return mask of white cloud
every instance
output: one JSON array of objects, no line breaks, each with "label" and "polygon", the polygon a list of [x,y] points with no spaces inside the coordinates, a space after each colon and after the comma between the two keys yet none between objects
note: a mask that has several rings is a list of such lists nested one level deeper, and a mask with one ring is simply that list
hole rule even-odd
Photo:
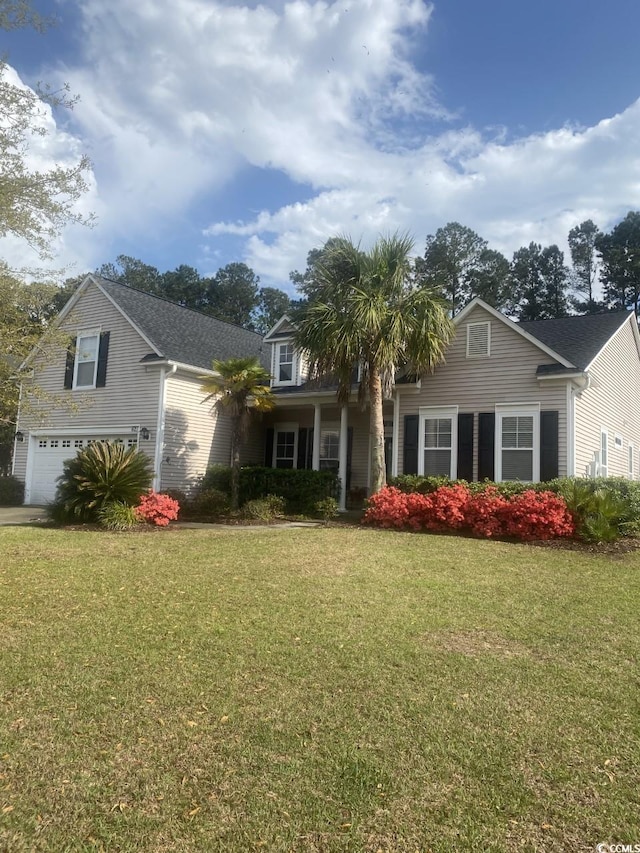
[{"label": "white cloud", "polygon": [[[206,199],[212,222],[201,224],[207,242],[201,255],[218,260],[222,242],[231,237],[264,282],[285,283],[292,267],[303,267],[308,250],[339,231],[370,242],[380,231],[410,230],[420,251],[426,235],[454,218],[478,230],[490,243],[508,254],[528,241],[562,242],[569,228],[589,216],[605,228],[640,203],[640,104],[591,128],[563,128],[524,139],[510,140],[508,129],[461,128],[436,97],[435,80],[417,70],[412,54],[429,25],[431,6],[422,0],[279,0],[243,4],[219,0],[75,0],[82,18],[82,37],[74,64],[58,72],[82,98],[74,114],[74,133],[81,137],[95,163],[100,221],[96,231],[73,240],[84,258],[93,251],[93,265],[106,260],[98,251],[126,236],[146,242],[170,233],[174,222],[190,217],[195,203]],[[241,222],[224,222],[217,212],[224,194],[234,190],[234,178],[247,166],[275,170],[301,186],[306,201],[282,206],[267,198],[260,214],[248,212]]]}]

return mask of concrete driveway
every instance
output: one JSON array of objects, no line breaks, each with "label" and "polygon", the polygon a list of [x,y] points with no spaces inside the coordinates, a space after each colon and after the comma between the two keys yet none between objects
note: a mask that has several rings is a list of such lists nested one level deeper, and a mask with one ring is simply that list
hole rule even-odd
[{"label": "concrete driveway", "polygon": [[47,515],[45,507],[27,506],[19,507],[0,507],[0,526],[39,523],[47,520]]}]

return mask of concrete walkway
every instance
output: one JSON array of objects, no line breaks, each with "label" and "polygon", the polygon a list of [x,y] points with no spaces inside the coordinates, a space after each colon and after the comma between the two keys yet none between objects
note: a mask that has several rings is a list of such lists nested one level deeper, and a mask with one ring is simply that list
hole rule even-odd
[{"label": "concrete walkway", "polygon": [[[229,531],[238,531],[286,528],[319,527],[322,523],[315,521],[301,521],[283,522],[271,524],[252,524],[242,525],[189,522],[178,522],[171,525],[183,528],[204,529],[223,529]],[[27,506],[19,507],[0,507],[0,526],[15,525],[41,524],[48,521],[47,513],[45,507]]]},{"label": "concrete walkway", "polygon": [[29,506],[22,506],[20,507],[0,507],[0,526],[40,523],[48,520],[45,507]]}]

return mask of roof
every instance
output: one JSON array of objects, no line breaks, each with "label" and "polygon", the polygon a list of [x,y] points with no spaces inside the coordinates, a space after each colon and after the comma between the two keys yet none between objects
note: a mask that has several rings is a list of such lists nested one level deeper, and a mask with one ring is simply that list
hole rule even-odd
[{"label": "roof", "polygon": [[572,316],[562,318],[522,322],[517,324],[521,328],[572,363],[578,370],[585,370],[609,340],[630,316],[630,312],[624,310],[600,314]]},{"label": "roof", "polygon": [[150,294],[93,274],[91,277],[95,282],[144,335],[156,350],[159,357],[187,365],[209,370],[214,359],[223,361],[232,358],[257,357],[264,367],[268,369],[268,361],[263,349],[262,336],[256,333]]}]

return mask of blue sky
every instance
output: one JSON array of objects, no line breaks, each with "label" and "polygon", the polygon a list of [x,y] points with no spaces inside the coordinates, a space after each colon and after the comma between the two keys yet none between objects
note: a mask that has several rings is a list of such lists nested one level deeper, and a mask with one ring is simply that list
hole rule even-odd
[{"label": "blue sky", "polygon": [[[51,116],[48,137],[33,150],[34,164],[71,163],[84,151],[92,158],[91,188],[81,206],[98,214],[95,229],[68,228],[56,248],[58,265],[75,264],[75,273],[94,268],[123,252],[165,270],[186,262],[207,275],[229,261],[245,260],[267,284],[287,287],[289,270],[303,267],[307,251],[340,231],[368,245],[379,233],[408,229],[422,253],[426,236],[453,219],[470,226],[507,255],[532,240],[565,246],[568,229],[589,217],[607,230],[629,210],[640,208],[640,63],[640,5],[634,0],[554,0],[530,3],[507,0],[444,0],[430,4],[419,0],[268,0],[243,4],[225,0],[41,0],[37,8],[56,15],[60,24],[43,35],[26,32],[1,34],[9,63],[27,86],[41,79],[68,83],[81,100],[72,114]],[[3,253],[14,264],[34,261],[17,241],[4,240]]]}]

